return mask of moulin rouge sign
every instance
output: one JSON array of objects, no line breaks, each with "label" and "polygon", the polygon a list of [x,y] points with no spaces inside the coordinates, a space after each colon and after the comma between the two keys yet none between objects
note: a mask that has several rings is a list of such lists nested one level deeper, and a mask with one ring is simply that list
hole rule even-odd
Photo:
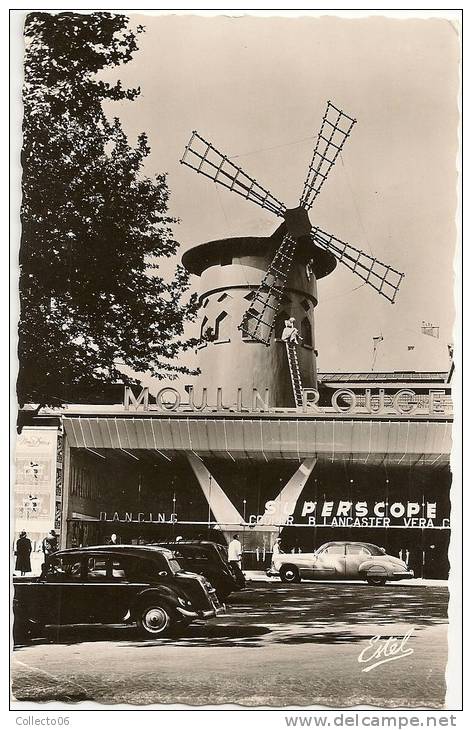
[{"label": "moulin rouge sign", "polygon": [[367,388],[361,393],[356,393],[352,390],[343,388],[333,392],[329,406],[319,406],[319,391],[312,389],[302,389],[302,406],[298,408],[275,408],[269,406],[270,400],[268,388],[262,394],[254,387],[250,404],[244,401],[242,388],[238,388],[230,397],[220,387],[216,388],[214,406],[209,401],[207,388],[203,388],[197,399],[193,385],[185,387],[185,402],[179,391],[172,387],[165,386],[155,395],[150,394],[147,387],[142,388],[137,397],[129,386],[125,386],[124,393],[124,410],[171,412],[212,412],[259,413],[301,412],[306,413],[377,414],[386,413],[399,416],[409,416],[414,414],[437,415],[446,413],[446,391],[441,389],[430,389],[419,395],[412,390],[404,388],[392,393],[385,394],[385,389],[380,388],[373,392],[371,388]]}]

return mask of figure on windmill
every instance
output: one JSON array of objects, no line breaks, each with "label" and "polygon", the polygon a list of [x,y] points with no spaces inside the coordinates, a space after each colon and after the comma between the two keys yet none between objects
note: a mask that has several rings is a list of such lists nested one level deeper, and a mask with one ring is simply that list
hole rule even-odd
[{"label": "figure on windmill", "polygon": [[281,335],[282,340],[291,344],[298,344],[303,338],[299,334],[298,330],[295,326],[295,317],[291,317],[285,321],[285,325]]}]

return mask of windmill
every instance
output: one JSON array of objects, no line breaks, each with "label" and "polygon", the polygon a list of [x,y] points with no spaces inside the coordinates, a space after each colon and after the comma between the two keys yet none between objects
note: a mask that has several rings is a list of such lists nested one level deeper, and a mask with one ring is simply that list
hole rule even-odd
[{"label": "windmill", "polygon": [[[251,201],[282,219],[282,240],[250,303],[239,326],[244,337],[269,346],[277,314],[280,310],[288,277],[294,260],[302,260],[309,277],[313,262],[320,248],[328,252],[389,301],[393,304],[404,274],[391,267],[311,223],[308,215],[355,124],[356,120],[328,101],[298,206],[294,208],[288,208],[274,196],[194,130],[180,162],[213,181]],[[296,405],[301,405],[301,388],[295,347],[286,345]]]}]

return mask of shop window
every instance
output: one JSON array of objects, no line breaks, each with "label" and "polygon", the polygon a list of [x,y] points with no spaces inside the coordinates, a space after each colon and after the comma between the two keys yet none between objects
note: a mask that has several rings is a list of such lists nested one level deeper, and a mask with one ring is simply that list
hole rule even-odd
[{"label": "shop window", "polygon": [[282,335],[283,330],[285,326],[285,322],[289,317],[286,311],[282,310],[282,311],[278,313],[275,319],[274,331],[274,335],[276,339],[280,339]]},{"label": "shop window", "polygon": [[216,317],[215,326],[215,340],[218,341],[229,339],[230,331],[230,319],[227,312],[223,311]]},{"label": "shop window", "polygon": [[302,338],[302,342],[305,346],[312,347],[313,343],[312,338],[312,332],[310,320],[306,316],[301,323],[300,333]]}]

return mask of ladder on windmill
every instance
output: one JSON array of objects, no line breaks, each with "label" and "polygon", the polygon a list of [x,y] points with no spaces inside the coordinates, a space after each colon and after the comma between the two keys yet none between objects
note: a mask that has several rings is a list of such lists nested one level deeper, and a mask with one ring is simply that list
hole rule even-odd
[{"label": "ladder on windmill", "polygon": [[286,235],[273,260],[269,266],[259,286],[254,295],[251,305],[247,311],[239,328],[245,337],[269,346],[275,323],[274,315],[279,310],[293,259],[296,242],[291,236]]},{"label": "ladder on windmill", "polygon": [[286,346],[287,355],[295,404],[297,408],[303,406],[302,388],[299,365],[297,352],[295,343],[287,341]]}]

